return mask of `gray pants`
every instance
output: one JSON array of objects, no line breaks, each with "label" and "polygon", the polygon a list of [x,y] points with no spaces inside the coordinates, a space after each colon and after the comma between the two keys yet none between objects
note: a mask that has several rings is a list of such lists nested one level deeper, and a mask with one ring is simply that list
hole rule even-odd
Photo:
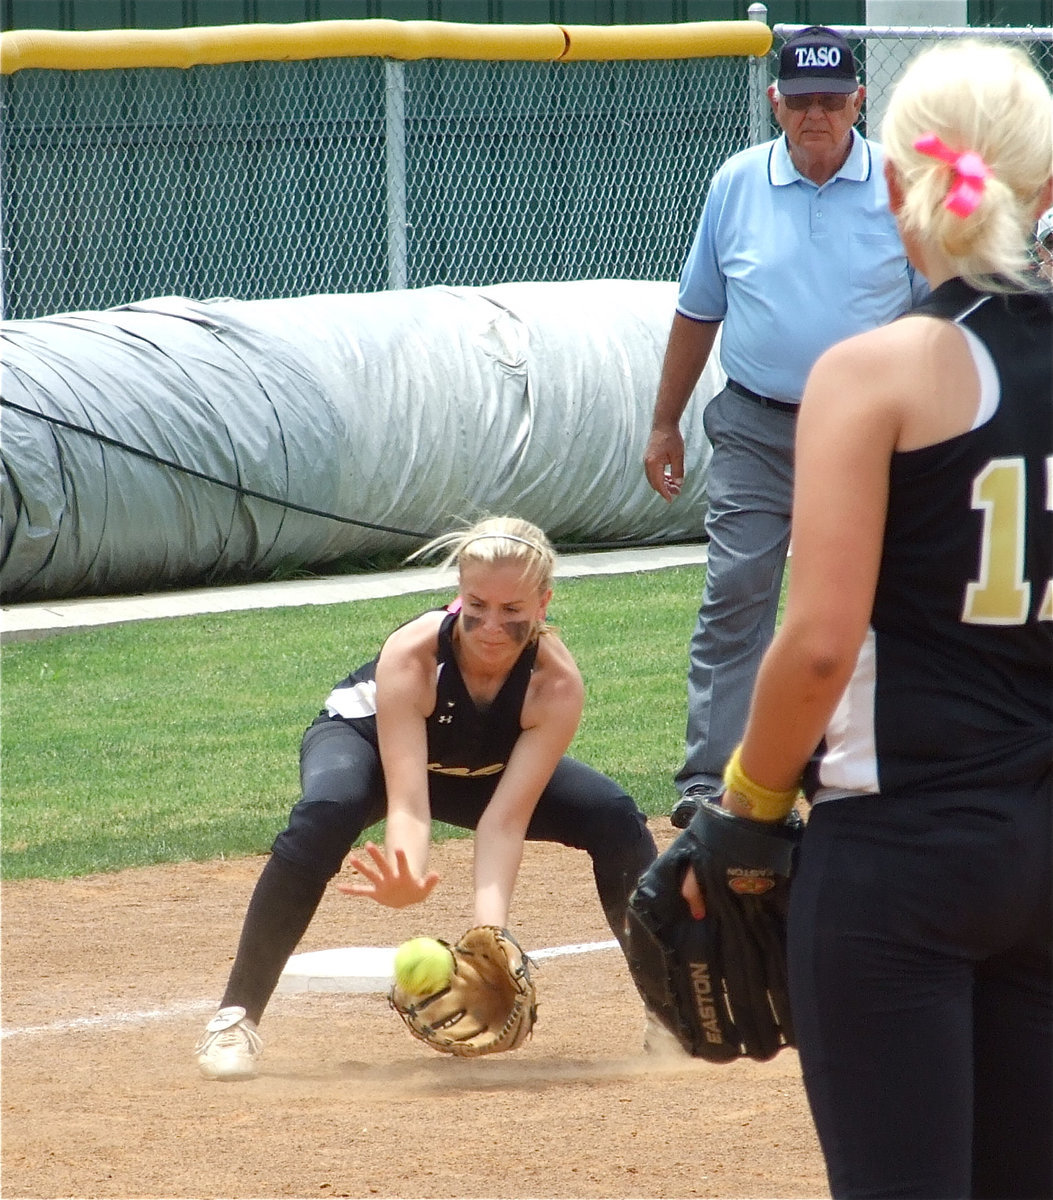
[{"label": "gray pants", "polygon": [[708,537],[708,563],[701,606],[690,646],[687,688],[688,712],[685,761],[675,780],[679,792],[696,783],[719,784],[728,758],[743,734],[755,677],[762,657],[774,633],[790,533],[795,415],[764,407],[725,389],[710,401],[704,413],[704,429],[713,447],[707,475],[708,509],[704,528]]}]

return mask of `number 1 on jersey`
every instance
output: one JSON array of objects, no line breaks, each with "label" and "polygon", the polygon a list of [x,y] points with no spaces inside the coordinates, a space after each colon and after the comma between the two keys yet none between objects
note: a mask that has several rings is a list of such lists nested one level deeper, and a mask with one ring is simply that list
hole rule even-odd
[{"label": "number 1 on jersey", "polygon": [[[983,526],[979,578],[967,585],[962,615],[963,623],[1013,625],[1026,623],[1030,606],[1032,585],[1024,576],[1026,493],[1025,464],[1022,458],[992,460],[974,480],[971,507],[983,513]],[[1047,580],[1038,620],[1053,621],[1053,582]],[[1046,461],[1046,508],[1053,512],[1053,461],[1053,457]]]}]

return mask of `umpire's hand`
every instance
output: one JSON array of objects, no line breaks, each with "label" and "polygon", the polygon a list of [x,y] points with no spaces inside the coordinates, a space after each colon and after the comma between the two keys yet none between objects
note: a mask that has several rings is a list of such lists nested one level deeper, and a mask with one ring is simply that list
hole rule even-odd
[{"label": "umpire's hand", "polygon": [[653,428],[644,455],[644,469],[649,485],[668,503],[680,493],[684,475],[684,442],[678,427],[671,429]]}]

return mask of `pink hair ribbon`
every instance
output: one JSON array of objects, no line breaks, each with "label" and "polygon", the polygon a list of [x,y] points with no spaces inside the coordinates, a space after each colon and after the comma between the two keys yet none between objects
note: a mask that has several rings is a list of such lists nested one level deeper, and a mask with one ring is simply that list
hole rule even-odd
[{"label": "pink hair ribbon", "polygon": [[937,134],[930,132],[919,137],[913,144],[914,148],[922,154],[942,161],[951,166],[956,177],[944,201],[944,206],[959,217],[966,217],[976,209],[982,197],[986,180],[992,173],[978,153],[971,151],[957,152],[948,147]]}]

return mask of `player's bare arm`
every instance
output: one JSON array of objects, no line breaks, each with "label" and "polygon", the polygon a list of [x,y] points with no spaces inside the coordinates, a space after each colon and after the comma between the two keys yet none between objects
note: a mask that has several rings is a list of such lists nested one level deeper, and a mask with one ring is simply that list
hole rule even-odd
[{"label": "player's bare arm", "polygon": [[791,788],[806,760],[820,740],[853,669],[870,620],[882,548],[892,452],[914,450],[959,435],[972,425],[979,399],[979,381],[962,332],[949,323],[918,315],[850,339],[822,355],[811,375],[802,404],[797,433],[797,479],[793,509],[794,553],[783,625],[761,667],[742,750],[742,765],[748,776],[773,789]]},{"label": "player's bare arm", "polygon": [[523,728],[493,796],[479,822],[476,832],[474,870],[476,923],[506,925],[527,827],[541,794],[576,733],[584,704],[584,689],[579,670],[563,643],[551,633],[540,638],[537,662],[523,707]]},{"label": "player's bare arm", "polygon": [[798,419],[796,480],[792,521],[793,555],[784,621],[761,666],[741,753],[742,767],[750,778],[776,792],[795,788],[804,764],[819,742],[852,671],[869,625],[880,560],[887,504],[889,463],[904,420],[897,388],[871,382],[881,374],[867,369],[868,354],[887,360],[890,350],[882,332],[862,335],[830,351],[819,360],[810,377]]},{"label": "player's bare arm", "polygon": [[384,851],[368,843],[363,854],[350,854],[348,862],[360,875],[363,881],[339,886],[345,894],[369,897],[389,907],[405,907],[427,898],[440,877],[426,870],[430,839],[431,817],[428,796],[426,719],[435,703],[435,638],[442,614],[428,613],[394,632],[386,642],[377,664],[377,731],[388,796],[386,835]]}]

